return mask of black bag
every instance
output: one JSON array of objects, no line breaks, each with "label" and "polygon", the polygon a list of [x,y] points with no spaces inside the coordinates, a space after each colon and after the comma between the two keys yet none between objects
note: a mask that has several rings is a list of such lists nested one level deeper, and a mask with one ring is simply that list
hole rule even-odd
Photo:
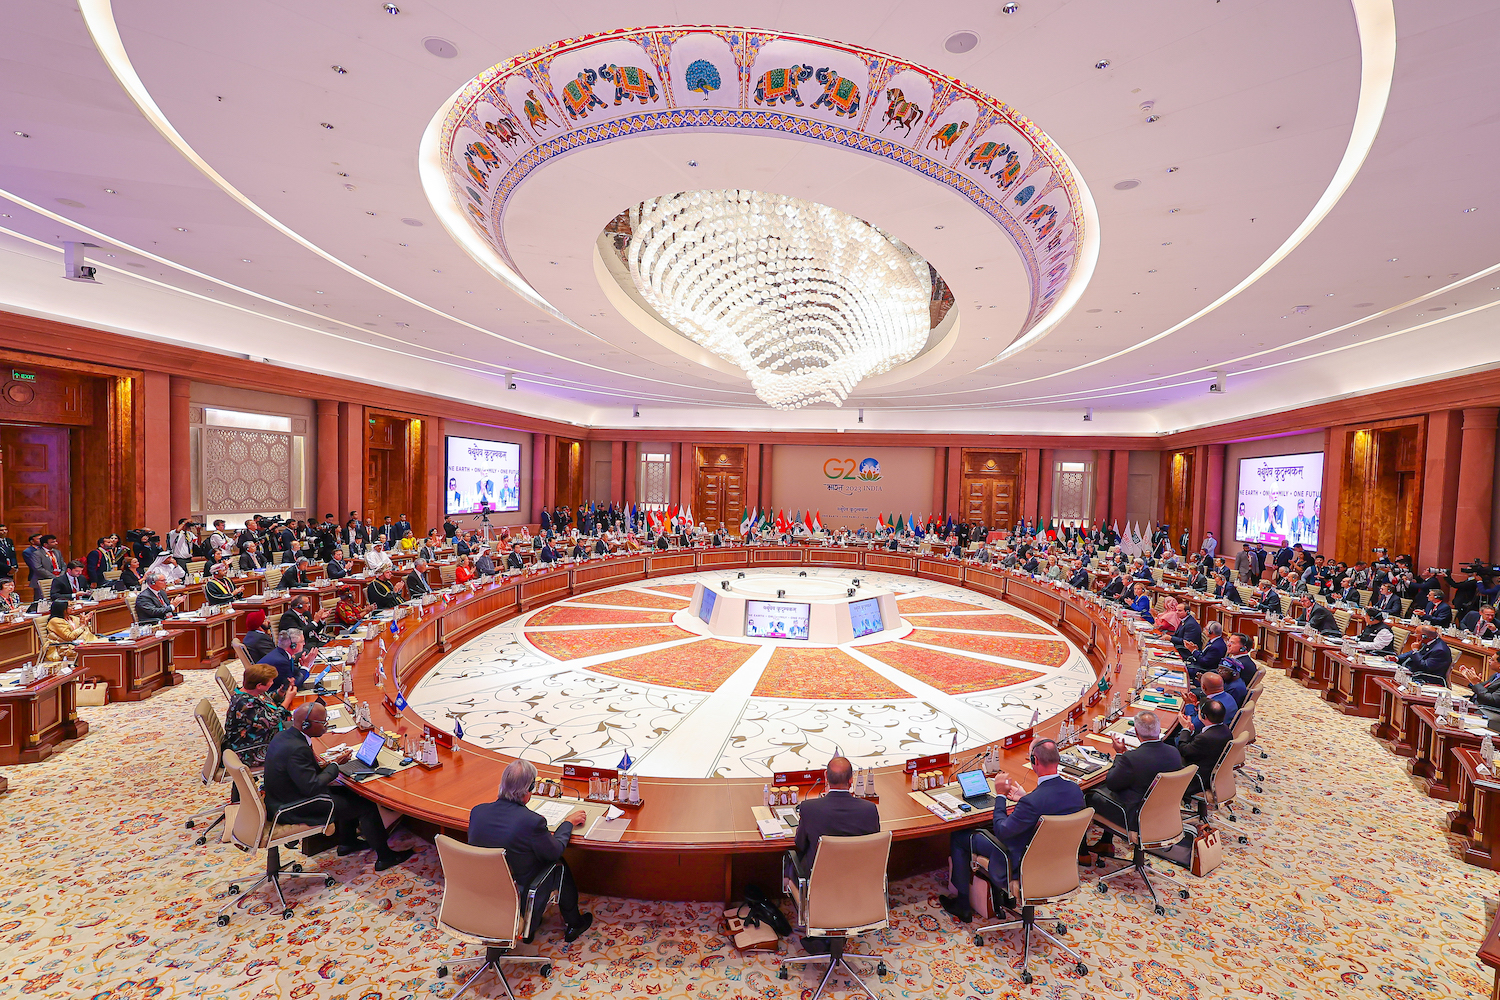
[{"label": "black bag", "polygon": [[747,925],[758,926],[764,923],[776,932],[778,936],[785,937],[792,933],[792,928],[785,916],[766,896],[758,886],[752,883],[746,886],[744,894],[745,907],[749,910],[744,919]]}]

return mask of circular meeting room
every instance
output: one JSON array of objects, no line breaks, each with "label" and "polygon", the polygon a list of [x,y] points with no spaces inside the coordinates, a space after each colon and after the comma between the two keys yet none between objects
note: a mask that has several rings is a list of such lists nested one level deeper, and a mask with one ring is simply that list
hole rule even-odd
[{"label": "circular meeting room", "polygon": [[1492,59],[1500,8],[1471,0],[1001,1],[839,7],[346,0],[301,5],[82,0],[18,5],[0,71],[0,628],[0,993],[66,1000],[244,1000],[1100,998],[1480,1000],[1500,989],[1500,334]]}]

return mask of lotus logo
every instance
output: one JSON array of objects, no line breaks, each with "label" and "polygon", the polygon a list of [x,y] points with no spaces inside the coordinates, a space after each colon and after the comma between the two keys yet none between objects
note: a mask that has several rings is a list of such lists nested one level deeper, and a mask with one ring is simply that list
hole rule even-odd
[{"label": "lotus logo", "polygon": [[865,481],[875,481],[881,478],[879,462],[872,457],[867,457],[859,463],[858,472],[858,479]]}]

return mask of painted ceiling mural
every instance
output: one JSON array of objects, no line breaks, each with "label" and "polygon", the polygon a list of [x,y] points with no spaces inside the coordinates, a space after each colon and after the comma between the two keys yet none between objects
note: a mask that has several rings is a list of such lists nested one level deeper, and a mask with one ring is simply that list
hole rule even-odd
[{"label": "painted ceiling mural", "polygon": [[453,200],[463,206],[474,229],[514,273],[520,274],[506,246],[503,223],[507,202],[530,173],[552,159],[587,146],[664,130],[709,129],[771,132],[885,158],[956,191],[995,222],[1017,248],[1030,278],[1031,303],[1018,337],[1042,321],[1057,302],[1083,256],[1085,215],[1078,183],[1061,151],[1040,129],[1001,101],[931,69],[871,49],[769,30],[716,26],[676,26],[620,30],[556,42],[493,67],[461,90],[444,123],[440,149]]}]

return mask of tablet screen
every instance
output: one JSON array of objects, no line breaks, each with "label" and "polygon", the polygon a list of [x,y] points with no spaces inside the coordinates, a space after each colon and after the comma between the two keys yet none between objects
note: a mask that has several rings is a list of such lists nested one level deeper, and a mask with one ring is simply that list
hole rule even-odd
[{"label": "tablet screen", "polygon": [[977,798],[990,794],[990,787],[983,770],[973,770],[960,773],[957,778],[963,797],[968,798]]},{"label": "tablet screen", "polygon": [[377,732],[371,732],[365,738],[360,748],[356,751],[355,756],[359,761],[369,767],[375,767],[379,752],[384,745],[384,738]]}]

